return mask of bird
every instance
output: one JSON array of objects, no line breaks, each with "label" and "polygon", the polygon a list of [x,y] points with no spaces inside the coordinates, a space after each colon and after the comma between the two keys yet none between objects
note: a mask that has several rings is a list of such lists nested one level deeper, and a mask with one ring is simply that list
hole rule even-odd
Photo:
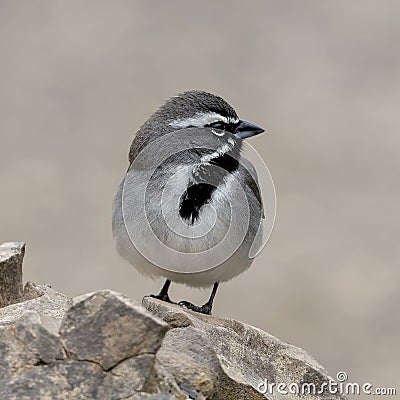
[{"label": "bird", "polygon": [[[249,251],[262,227],[264,215],[261,193],[255,168],[242,154],[243,141],[264,132],[263,128],[240,118],[233,107],[220,96],[201,90],[190,90],[167,99],[145,122],[136,133],[129,149],[129,168],[117,191],[113,204],[112,225],[113,236],[117,252],[141,273],[152,278],[164,278],[165,282],[159,293],[150,296],[202,314],[211,314],[216,293],[220,283],[226,282],[248,269],[255,258],[249,257]],[[169,291],[172,282],[196,288],[212,288],[209,300],[200,307],[186,300],[176,303],[169,298]]]}]

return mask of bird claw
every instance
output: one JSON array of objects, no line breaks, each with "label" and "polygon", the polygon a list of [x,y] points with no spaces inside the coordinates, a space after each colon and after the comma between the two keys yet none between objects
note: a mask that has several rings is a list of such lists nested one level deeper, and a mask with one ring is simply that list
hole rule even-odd
[{"label": "bird claw", "polygon": [[177,304],[177,303],[172,301],[169,297],[168,294],[161,294],[161,293],[156,295],[152,294],[146,296],[144,297],[149,297],[161,300],[162,301],[173,304]]},{"label": "bird claw", "polygon": [[197,306],[187,301],[181,301],[177,304],[179,305],[190,310],[200,313],[208,315],[211,315],[211,306],[207,303],[201,306]]}]

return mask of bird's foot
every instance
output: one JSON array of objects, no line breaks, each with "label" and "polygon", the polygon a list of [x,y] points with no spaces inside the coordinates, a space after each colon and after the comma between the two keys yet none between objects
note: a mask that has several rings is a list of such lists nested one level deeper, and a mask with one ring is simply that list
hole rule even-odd
[{"label": "bird's foot", "polygon": [[164,294],[160,293],[156,295],[153,294],[145,296],[145,297],[149,297],[161,300],[165,302],[173,304],[177,304],[178,303],[174,302],[170,299],[168,294]]},{"label": "bird's foot", "polygon": [[208,315],[211,315],[212,307],[213,306],[208,303],[207,303],[201,306],[197,306],[187,301],[181,301],[177,304],[179,305],[190,310],[200,313]]}]

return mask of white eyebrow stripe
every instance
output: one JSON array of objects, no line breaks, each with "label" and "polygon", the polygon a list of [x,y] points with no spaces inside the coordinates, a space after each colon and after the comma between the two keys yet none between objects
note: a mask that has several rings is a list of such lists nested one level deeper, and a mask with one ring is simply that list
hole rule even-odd
[{"label": "white eyebrow stripe", "polygon": [[203,127],[212,123],[221,121],[227,124],[234,123],[238,123],[239,121],[238,119],[230,118],[225,117],[219,114],[214,112],[208,113],[197,113],[195,116],[182,119],[177,119],[168,124],[175,128],[186,128],[190,126],[199,127]]}]

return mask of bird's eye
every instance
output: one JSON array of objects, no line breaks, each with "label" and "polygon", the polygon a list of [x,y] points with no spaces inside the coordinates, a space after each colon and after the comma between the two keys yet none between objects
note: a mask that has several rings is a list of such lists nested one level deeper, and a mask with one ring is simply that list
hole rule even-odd
[{"label": "bird's eye", "polygon": [[225,123],[221,121],[216,121],[218,122],[214,122],[208,125],[211,127],[222,130],[225,130]]}]

